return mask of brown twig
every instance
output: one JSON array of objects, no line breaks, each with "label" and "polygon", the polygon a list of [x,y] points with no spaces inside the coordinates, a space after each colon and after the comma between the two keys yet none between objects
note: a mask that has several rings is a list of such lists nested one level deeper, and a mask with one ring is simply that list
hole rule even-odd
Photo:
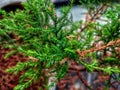
[{"label": "brown twig", "polygon": [[94,47],[88,50],[80,51],[78,48],[77,53],[78,53],[80,57],[85,57],[86,54],[92,52],[102,50],[110,46],[114,46],[115,45],[120,44],[120,39],[113,41],[111,41],[106,45],[99,47]]},{"label": "brown twig", "polygon": [[88,84],[86,80],[84,79],[82,74],[80,73],[82,72],[76,71],[79,78],[85,86],[86,87],[91,90],[92,90],[90,86]]},{"label": "brown twig", "polygon": [[84,21],[80,28],[81,32],[84,31],[84,30],[87,26],[88,21],[89,22],[93,22],[97,20],[95,19],[99,19],[101,15],[100,14],[106,10],[108,6],[106,4],[102,4],[98,9],[93,15],[91,15],[92,11],[92,9],[89,9],[88,13],[86,15],[85,23]]}]

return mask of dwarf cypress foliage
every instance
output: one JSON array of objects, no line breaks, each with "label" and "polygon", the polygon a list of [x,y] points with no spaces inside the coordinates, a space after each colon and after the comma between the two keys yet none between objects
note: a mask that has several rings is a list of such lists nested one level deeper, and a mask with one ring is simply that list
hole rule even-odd
[{"label": "dwarf cypress foliage", "polygon": [[[44,83],[46,86],[46,90],[47,88],[48,80],[51,75],[54,74],[56,78],[55,77],[55,81],[59,79],[59,78],[63,78],[67,72],[70,60],[74,60],[74,61],[84,65],[85,66],[87,70],[92,72],[95,70],[102,71],[110,75],[110,74],[115,73],[120,73],[119,67],[120,63],[119,60],[120,52],[116,52],[114,48],[120,48],[119,40],[120,38],[120,12],[119,14],[120,7],[118,4],[114,6],[111,6],[111,4],[105,3],[106,7],[108,7],[104,13],[99,13],[103,16],[107,18],[108,22],[104,25],[97,22],[92,22],[92,18],[85,24],[86,26],[84,29],[79,32],[78,33],[78,29],[81,29],[83,21],[75,22],[72,21],[72,15],[69,19],[68,17],[68,13],[69,13],[72,6],[73,1],[70,2],[68,7],[63,7],[61,10],[62,15],[59,17],[56,15],[54,6],[51,2],[50,0],[28,0],[27,2],[23,3],[24,9],[25,10],[17,10],[13,12],[8,13],[3,10],[0,11],[4,18],[0,21],[0,44],[4,46],[5,47],[16,49],[17,52],[21,52],[26,56],[30,57],[28,61],[23,63],[24,62],[19,62],[15,67],[8,69],[7,68],[7,72],[12,72],[16,74],[25,69],[25,73],[22,75],[18,85],[13,89],[18,90],[23,90],[28,87],[34,82],[35,83],[40,80],[41,75],[44,79]],[[89,13],[94,17],[96,17],[94,15],[99,8],[100,6],[93,5],[93,6],[89,8],[95,8],[93,12]],[[96,48],[94,45],[91,45],[92,41],[95,44],[99,43],[99,41],[103,41],[104,45]],[[108,47],[113,49],[112,54],[111,56],[108,56],[104,53],[106,53]],[[17,38],[22,39],[21,43],[18,42],[18,40],[14,39],[9,35],[13,34],[17,36]],[[101,38],[97,41],[95,41],[94,38],[95,34]],[[98,59],[98,57],[97,53],[102,50],[103,55],[101,55]],[[88,57],[92,58],[90,62],[85,61],[86,57]],[[109,43],[109,42],[113,41],[114,45]],[[117,43],[114,43],[115,40],[117,40]],[[88,49],[87,53],[84,51]],[[85,3],[81,1],[85,6]]]}]

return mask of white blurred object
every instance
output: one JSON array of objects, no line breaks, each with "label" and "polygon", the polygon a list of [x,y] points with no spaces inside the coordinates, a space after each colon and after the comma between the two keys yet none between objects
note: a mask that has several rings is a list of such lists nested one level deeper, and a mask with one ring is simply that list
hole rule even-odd
[{"label": "white blurred object", "polygon": [[2,8],[8,5],[18,3],[27,1],[25,0],[0,0],[0,8]]},{"label": "white blurred object", "polygon": [[81,86],[80,83],[75,83],[74,86],[75,90],[80,90]]},{"label": "white blurred object", "polygon": [[[17,3],[24,2],[28,0],[0,0],[0,8],[2,8],[8,5],[9,5]],[[68,1],[66,0],[51,0],[53,3],[58,2],[58,3]]]},{"label": "white blurred object", "polygon": [[96,47],[100,47],[104,46],[104,41],[99,41],[96,45]]}]

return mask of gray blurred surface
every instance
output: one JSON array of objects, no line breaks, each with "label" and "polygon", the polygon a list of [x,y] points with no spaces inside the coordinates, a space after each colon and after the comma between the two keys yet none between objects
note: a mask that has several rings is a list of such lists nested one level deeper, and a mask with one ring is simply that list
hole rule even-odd
[{"label": "gray blurred surface", "polygon": [[[70,11],[69,15],[72,14],[73,16],[73,21],[75,21],[84,20],[85,16],[86,12],[87,14],[87,9],[82,7],[83,6],[76,5],[78,6],[73,6]],[[57,9],[56,7],[56,12],[58,16],[61,16],[61,14],[58,7]]]},{"label": "gray blurred surface", "polygon": [[[28,0],[0,0],[0,8],[2,8],[6,6],[11,4],[23,2]],[[69,1],[67,0],[50,0],[55,3],[59,3]]]},{"label": "gray blurred surface", "polygon": [[26,1],[27,0],[0,0],[0,8],[4,7],[11,4],[18,3]]}]

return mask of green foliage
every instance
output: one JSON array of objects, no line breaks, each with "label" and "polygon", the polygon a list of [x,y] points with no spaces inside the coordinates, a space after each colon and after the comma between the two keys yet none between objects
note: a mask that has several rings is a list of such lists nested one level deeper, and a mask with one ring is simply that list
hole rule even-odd
[{"label": "green foliage", "polygon": [[120,17],[120,13],[118,11],[120,10],[120,6],[118,4],[116,5],[115,5],[111,7],[108,7],[110,8],[106,11],[104,16],[108,19],[108,23],[104,25],[103,26],[104,30],[100,33],[99,32],[97,33],[102,34],[102,38],[105,42],[109,42],[109,41],[117,39],[115,38],[120,38],[120,27],[119,29],[120,25],[120,20],[119,22]]},{"label": "green foliage", "polygon": [[[81,57],[77,54],[77,49],[80,49],[82,51],[88,49],[88,50],[94,47],[95,46],[90,43],[95,42],[94,38],[94,34],[96,34],[100,36],[100,40],[103,40],[106,45],[109,41],[114,40],[120,38],[120,16],[118,12],[120,10],[120,6],[116,5],[115,7],[111,7],[107,9],[104,15],[106,16],[109,21],[106,24],[102,25],[94,23],[87,23],[87,28],[82,32],[78,32],[77,34],[77,31],[82,24],[82,22],[74,22],[72,21],[72,17],[68,19],[68,14],[72,6],[73,1],[72,0],[69,6],[70,7],[65,7],[61,9],[62,16],[58,17],[55,12],[54,7],[50,0],[29,0],[25,3],[23,3],[24,9],[25,10],[18,10],[15,12],[6,13],[5,11],[1,10],[0,13],[4,15],[4,19],[0,20],[0,44],[7,47],[11,47],[17,50],[15,51],[18,52],[22,52],[25,56],[32,57],[31,59],[25,62],[19,62],[15,67],[8,69],[7,68],[7,72],[14,72],[14,74],[16,74],[23,70],[26,72],[22,75],[18,85],[13,89],[16,90],[23,90],[28,87],[29,87],[32,82],[36,83],[39,79],[41,76],[45,78],[44,83],[47,86],[49,77],[54,73],[56,78],[56,79],[63,78],[67,72],[68,68],[68,64],[70,60],[73,60],[82,64],[86,67],[87,70],[92,72],[95,70],[101,71],[105,72],[109,74],[116,73],[120,73],[120,71],[118,67],[120,65],[117,63],[118,59],[117,57],[116,59],[116,53],[114,50],[114,55],[111,57],[104,57],[106,58],[101,57],[102,59],[99,63],[99,61],[96,55],[97,55],[97,51],[88,53],[90,54],[87,55],[93,59],[90,63],[85,61],[85,58]],[[20,43],[15,39],[11,38],[11,33],[15,34],[18,39],[19,37],[22,41],[22,44]],[[6,55],[6,57],[7,57],[14,53],[15,52],[11,52]],[[61,64],[61,62],[66,58],[68,58],[68,60]],[[89,3],[93,4],[96,0],[92,0],[92,3],[88,0],[88,4]],[[105,65],[101,66],[100,67],[101,63],[105,63]],[[48,69],[48,75],[45,74]],[[112,67],[111,63],[116,66]],[[98,9],[98,6],[97,8],[94,9]],[[104,53],[106,50],[105,48]],[[83,1],[86,2],[85,0]]]}]

